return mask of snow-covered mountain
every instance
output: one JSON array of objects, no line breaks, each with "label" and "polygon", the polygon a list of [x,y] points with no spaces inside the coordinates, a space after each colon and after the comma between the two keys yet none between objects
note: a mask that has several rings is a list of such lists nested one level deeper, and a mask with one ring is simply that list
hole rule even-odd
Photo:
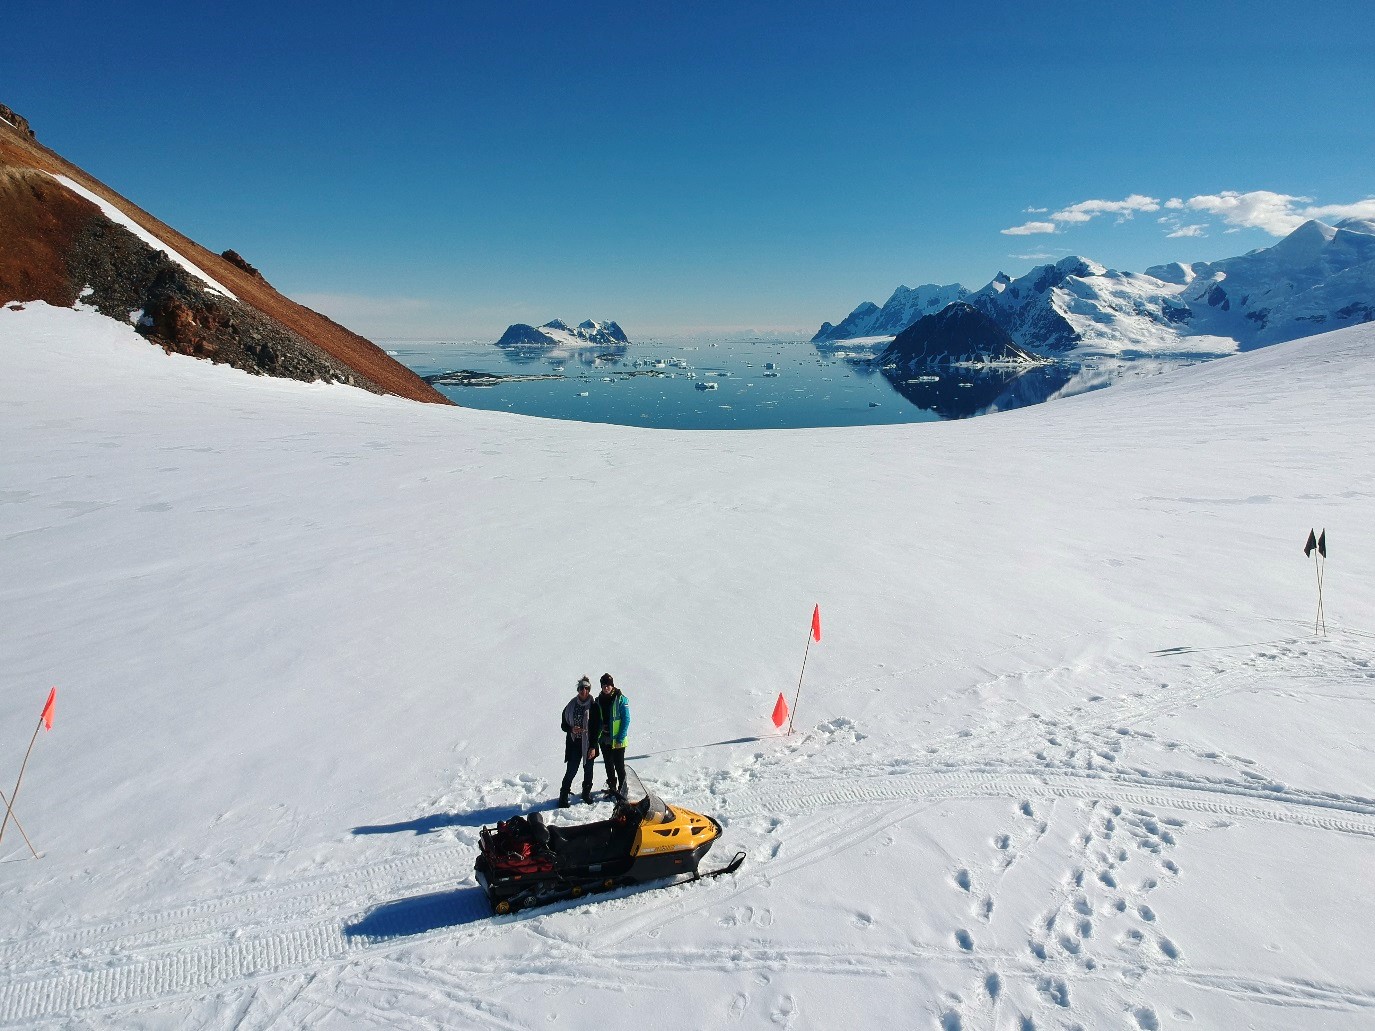
[{"label": "snow-covered mountain", "polygon": [[[1076,255],[1036,268],[1014,280],[1000,272],[990,283],[964,298],[1003,327],[1021,347],[1040,354],[1125,355],[1172,353],[1220,354],[1263,346],[1328,330],[1375,320],[1375,222],[1349,218],[1332,226],[1310,220],[1273,246],[1215,262],[1155,266],[1142,273],[1118,272]],[[928,287],[897,293],[883,309],[863,304],[838,326],[823,325],[813,341],[833,342],[896,332],[877,328],[901,322],[906,308],[895,301],[901,293],[934,295],[962,287]]]},{"label": "snow-covered mountain", "polygon": [[1331,226],[1310,219],[1272,247],[1218,262],[1147,269],[1148,274],[1165,281],[1182,280],[1182,297],[1192,313],[1192,330],[1237,339],[1245,349],[1293,339],[1325,330],[1375,320],[1375,222],[1349,218]]},{"label": "snow-covered mountain", "polygon": [[952,302],[964,300],[970,292],[960,284],[939,285],[929,284],[913,288],[899,286],[881,308],[871,302],[862,303],[836,326],[824,322],[813,341],[844,340],[875,336],[894,336],[921,318],[940,310]]},{"label": "snow-covered mountain", "polygon": [[511,324],[495,345],[499,347],[574,347],[586,344],[610,345],[630,343],[619,325],[614,320],[596,321],[589,319],[572,328],[557,318],[539,327],[522,324]]}]

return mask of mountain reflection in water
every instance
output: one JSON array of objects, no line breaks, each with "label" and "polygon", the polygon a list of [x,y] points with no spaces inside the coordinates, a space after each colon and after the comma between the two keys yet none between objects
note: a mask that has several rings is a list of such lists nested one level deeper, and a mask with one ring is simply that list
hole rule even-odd
[{"label": "mountain reflection in water", "polygon": [[521,365],[538,362],[553,364],[571,362],[590,367],[595,367],[601,364],[613,364],[625,358],[628,352],[628,346],[620,343],[602,344],[554,345],[543,346],[530,344],[510,345],[496,345],[511,363]]},{"label": "mountain reflection in water", "polygon": [[957,366],[920,364],[912,371],[882,368],[873,347],[848,341],[844,347],[823,348],[784,339],[690,338],[676,341],[641,341],[628,344],[494,347],[491,343],[406,342],[392,353],[420,375],[437,379],[442,373],[460,373],[437,387],[460,406],[560,419],[676,429],[767,429],[894,424],[956,419],[1016,408],[1101,387],[1122,378],[1178,366],[1178,359],[1105,363],[1102,358],[1070,364]]},{"label": "mountain reflection in water", "polygon": [[1014,366],[956,367],[950,366],[933,366],[913,372],[901,369],[881,369],[882,373],[896,392],[915,406],[947,420],[959,419],[1033,405],[1049,399],[1068,384],[1078,370],[1069,365],[1053,364],[1025,368]]}]

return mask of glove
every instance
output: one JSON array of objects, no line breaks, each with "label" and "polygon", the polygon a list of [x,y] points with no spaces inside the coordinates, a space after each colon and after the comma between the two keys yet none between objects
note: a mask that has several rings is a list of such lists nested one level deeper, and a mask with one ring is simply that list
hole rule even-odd
[{"label": "glove", "polygon": [[594,759],[598,758],[599,754],[599,750],[595,747],[594,747],[589,750],[589,758]]}]

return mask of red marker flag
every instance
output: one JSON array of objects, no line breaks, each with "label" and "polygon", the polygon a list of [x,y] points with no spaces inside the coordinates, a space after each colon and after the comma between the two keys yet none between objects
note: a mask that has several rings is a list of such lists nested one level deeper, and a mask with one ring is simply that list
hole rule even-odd
[{"label": "red marker flag", "polygon": [[772,719],[776,727],[781,728],[788,718],[789,710],[783,695],[780,691],[780,693],[772,714]]},{"label": "red marker flag", "polygon": [[812,638],[818,642],[821,640],[821,626],[819,610],[819,604],[814,605],[814,612],[812,618],[811,628]]},{"label": "red marker flag", "polygon": [[56,688],[52,687],[40,717],[46,729],[51,731],[52,727],[55,702]]}]

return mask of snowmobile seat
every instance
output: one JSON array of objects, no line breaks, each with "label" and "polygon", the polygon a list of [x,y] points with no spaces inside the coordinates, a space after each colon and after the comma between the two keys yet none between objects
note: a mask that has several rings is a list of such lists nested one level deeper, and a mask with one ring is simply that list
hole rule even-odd
[{"label": "snowmobile seat", "polygon": [[635,825],[629,821],[623,822],[604,821],[598,823],[568,827],[548,827],[551,851],[558,857],[559,866],[564,868],[579,867],[628,859],[635,834]]}]

